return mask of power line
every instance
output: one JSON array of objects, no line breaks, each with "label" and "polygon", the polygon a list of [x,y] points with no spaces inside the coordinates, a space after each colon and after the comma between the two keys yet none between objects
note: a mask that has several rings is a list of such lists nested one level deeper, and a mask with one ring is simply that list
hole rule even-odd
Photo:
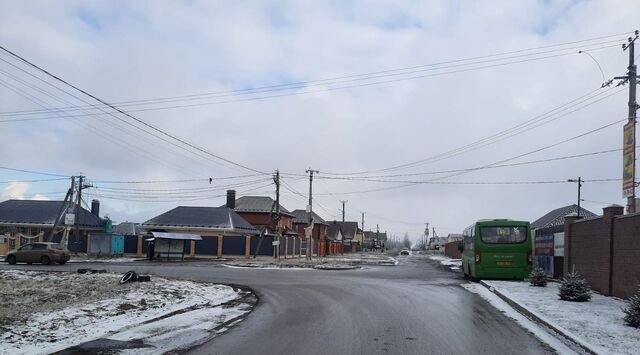
[{"label": "power line", "polygon": [[[458,173],[430,180],[420,182],[421,184],[431,182],[456,176],[470,172],[488,168],[486,167],[497,165],[529,155],[572,141],[597,132],[604,129],[627,120],[625,117],[624,119],[615,121],[575,136],[563,140],[540,148],[505,159],[489,164],[472,169],[463,171]],[[317,193],[317,195],[344,195],[377,192],[417,185],[414,183],[402,183],[404,184],[380,188],[356,191],[344,192],[321,193]]]},{"label": "power line", "polygon": [[[326,88],[318,90],[313,90],[293,92],[288,93],[264,96],[222,101],[169,106],[158,108],[148,108],[127,110],[129,112],[141,112],[180,108],[212,105],[263,100],[291,96],[295,96],[325,92],[386,84],[405,81],[467,72],[475,70],[487,69],[509,65],[524,63],[532,61],[547,59],[577,54],[573,52],[558,54],[501,63],[481,66],[438,73],[396,78],[365,83]],[[26,121],[35,121],[40,120],[55,119],[55,117],[37,117],[35,118],[17,118],[0,120],[0,123]],[[598,48],[591,48],[590,51],[608,48],[618,47],[619,40],[617,44]],[[95,113],[80,115],[69,115],[69,117],[73,117],[97,115],[102,115],[107,112],[102,113]],[[100,108],[95,106],[94,109],[104,111]],[[4,61],[1,57],[0,61]]]},{"label": "power line", "polygon": [[0,166],[0,169],[12,171],[20,172],[39,175],[52,176],[61,177],[67,179],[71,177],[69,175],[65,175],[47,172],[44,172],[29,170],[14,168],[4,166]]},{"label": "power line", "polygon": [[[587,102],[608,91],[602,91],[593,96],[593,94],[601,89],[598,88],[553,109],[510,128],[504,130],[463,146],[419,160],[390,167],[381,169],[357,172],[344,173],[328,172],[322,172],[323,174],[334,175],[359,175],[386,172],[406,169],[429,163],[435,162],[454,157],[479,148],[487,146],[524,133],[590,106],[607,98],[615,95],[625,90],[624,89],[615,91],[594,101]],[[574,107],[578,107],[555,117],[552,116]]]},{"label": "power line", "polygon": [[375,178],[384,178],[403,177],[427,175],[433,175],[446,173],[463,172],[486,169],[491,169],[498,168],[519,166],[564,160],[611,153],[620,151],[623,149],[609,149],[611,150],[606,150],[580,154],[543,159],[521,162],[506,164],[501,164],[489,166],[483,166],[471,168],[457,169],[413,173],[403,174],[368,176],[341,177],[339,176],[319,176],[318,179],[357,181],[382,181]]},{"label": "power line", "polygon": [[67,178],[54,178],[52,179],[44,179],[24,180],[10,180],[0,181],[0,184],[23,183],[32,183],[47,182],[62,181],[66,181],[69,179]]},{"label": "power line", "polygon": [[[50,77],[74,89],[108,107],[159,133],[191,148],[232,165],[251,171],[258,173],[265,173],[233,161],[210,152],[206,150],[153,125],[123,110],[72,84],[40,67],[0,45],[0,49],[22,62],[36,69]],[[174,144],[176,146],[193,154],[193,152],[180,145]],[[16,66],[0,58],[3,61],[15,67]],[[105,111],[104,112],[116,117],[112,114]]]},{"label": "power line", "polygon": [[[184,95],[151,99],[122,101],[113,103],[122,107],[189,100],[196,100],[206,98],[215,98],[240,95],[248,95],[268,92],[312,87],[322,85],[338,84],[348,82],[367,80],[384,77],[411,74],[427,71],[437,70],[492,62],[556,52],[573,50],[583,48],[584,44],[577,47],[563,48],[526,54],[515,55],[499,59],[477,61],[481,59],[491,58],[549,48],[562,47],[568,45],[621,36],[628,33],[597,37],[589,39],[505,52],[473,57],[413,66],[335,77],[331,78],[272,85],[252,88],[229,90],[199,94]],[[23,111],[0,112],[0,115],[15,115],[41,113],[37,110],[21,110]],[[623,38],[585,45],[591,46],[623,41]],[[91,104],[90,106],[75,106],[58,109],[62,110],[73,110],[81,108],[96,108]],[[178,108],[174,106],[159,109]],[[129,112],[139,112],[134,109]],[[189,107],[185,105],[179,107]]]}]

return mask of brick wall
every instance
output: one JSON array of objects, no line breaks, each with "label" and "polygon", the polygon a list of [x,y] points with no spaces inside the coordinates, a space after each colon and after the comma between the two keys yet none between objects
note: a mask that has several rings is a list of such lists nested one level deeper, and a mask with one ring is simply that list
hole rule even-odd
[{"label": "brick wall", "polygon": [[585,220],[578,220],[574,217],[567,217],[565,227],[565,252],[564,269],[567,273],[574,269],[588,280],[593,290],[603,294],[624,298],[628,298],[636,291],[640,284],[640,214],[622,216],[623,208],[618,206],[604,208],[602,217]]},{"label": "brick wall", "polygon": [[444,254],[449,257],[455,259],[461,259],[461,254],[458,248],[458,247],[463,242],[457,241],[453,242],[445,243],[445,247]]},{"label": "brick wall", "polygon": [[622,298],[629,298],[640,286],[640,215],[633,215],[616,218],[614,227],[613,250],[612,277],[612,294]]}]

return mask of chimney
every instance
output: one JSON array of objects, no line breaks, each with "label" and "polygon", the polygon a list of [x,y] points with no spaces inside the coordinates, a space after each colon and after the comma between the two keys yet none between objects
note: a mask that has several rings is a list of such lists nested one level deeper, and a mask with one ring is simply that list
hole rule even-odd
[{"label": "chimney", "polygon": [[95,199],[93,199],[91,205],[91,213],[98,217],[99,217],[100,204],[99,200]]},{"label": "chimney", "polygon": [[235,209],[236,195],[236,191],[234,190],[227,190],[227,199],[226,206],[231,209]]}]

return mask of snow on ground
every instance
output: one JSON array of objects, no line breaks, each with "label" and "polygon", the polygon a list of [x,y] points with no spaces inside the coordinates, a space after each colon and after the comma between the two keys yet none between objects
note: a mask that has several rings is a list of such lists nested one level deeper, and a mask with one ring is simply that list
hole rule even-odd
[{"label": "snow on ground", "polygon": [[112,258],[104,257],[99,258],[85,257],[73,257],[73,255],[69,261],[71,263],[113,263],[130,262],[142,260],[146,259],[143,257],[116,257]]},{"label": "snow on ground", "polygon": [[447,266],[452,270],[457,271],[461,270],[462,266],[462,259],[453,259],[443,255],[429,255],[428,258],[432,260],[438,261],[441,265]]},{"label": "snow on ground", "polygon": [[336,270],[353,269],[365,265],[370,265],[393,266],[398,264],[398,260],[392,257],[378,253],[363,253],[361,254],[349,254],[319,257],[315,256],[310,261],[303,257],[274,260],[274,258],[241,259],[225,262],[224,266],[229,267],[240,267],[255,268],[278,269],[294,270],[307,269],[331,269]]},{"label": "snow on ground", "polygon": [[551,331],[526,318],[515,310],[508,304],[483,286],[476,283],[468,283],[460,285],[470,292],[478,294],[481,297],[486,300],[494,307],[502,312],[508,317],[514,320],[524,328],[533,334],[539,339],[554,349],[560,354],[578,354],[583,352],[578,349],[574,349],[574,346],[567,344],[562,340],[552,335]]},{"label": "snow on ground", "polygon": [[[99,338],[113,336],[128,340],[141,339],[150,352],[155,352],[187,347],[209,338],[210,330],[250,311],[250,307],[240,301],[247,293],[228,286],[175,280],[152,277],[152,282],[119,284],[120,274],[84,274],[57,272],[0,271],[0,302],[3,306],[0,310],[0,353],[23,354],[50,353]],[[173,316],[157,321],[152,321],[173,312]],[[187,339],[185,333],[191,335]]]},{"label": "snow on ground", "polygon": [[558,296],[559,283],[550,283],[545,287],[534,287],[525,282],[501,281],[487,281],[487,283],[509,298],[515,301],[533,313],[569,335],[578,339],[599,353],[606,354],[638,354],[640,350],[640,330],[624,325],[622,308],[626,307],[626,301],[593,293],[590,302],[570,302],[560,300]]}]

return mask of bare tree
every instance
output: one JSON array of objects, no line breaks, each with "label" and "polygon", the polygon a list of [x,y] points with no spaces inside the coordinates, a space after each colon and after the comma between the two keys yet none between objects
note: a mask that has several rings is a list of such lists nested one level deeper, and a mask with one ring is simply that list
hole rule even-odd
[{"label": "bare tree", "polygon": [[406,231],[405,233],[402,241],[402,245],[406,248],[411,248],[412,243],[410,239],[409,235]]}]

